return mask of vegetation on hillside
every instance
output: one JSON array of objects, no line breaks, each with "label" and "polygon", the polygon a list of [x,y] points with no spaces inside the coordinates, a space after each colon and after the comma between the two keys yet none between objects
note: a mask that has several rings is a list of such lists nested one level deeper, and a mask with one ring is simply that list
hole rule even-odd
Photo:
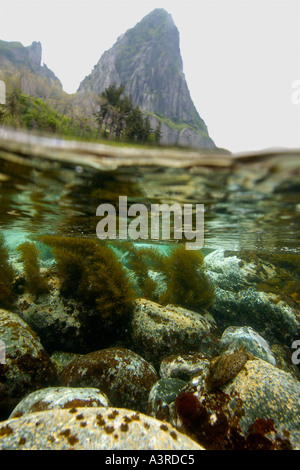
[{"label": "vegetation on hillside", "polygon": [[99,106],[92,118],[80,110],[80,103],[73,103],[62,95],[56,100],[30,96],[21,92],[19,88],[14,87],[7,94],[5,105],[0,105],[0,123],[14,127],[53,133],[63,136],[77,137],[96,140],[103,139],[143,143],[152,143],[159,144],[161,135],[159,126],[155,131],[150,128],[149,116],[144,116],[138,106],[134,107],[131,98],[123,95],[124,87],[113,84],[106,89],[99,97]]},{"label": "vegetation on hillside", "polygon": [[55,133],[68,136],[88,136],[92,131],[87,127],[82,127],[80,122],[73,121],[71,118],[59,113],[41,99],[24,94],[18,89],[14,89],[6,96],[6,104],[0,106],[0,123],[14,127]]}]

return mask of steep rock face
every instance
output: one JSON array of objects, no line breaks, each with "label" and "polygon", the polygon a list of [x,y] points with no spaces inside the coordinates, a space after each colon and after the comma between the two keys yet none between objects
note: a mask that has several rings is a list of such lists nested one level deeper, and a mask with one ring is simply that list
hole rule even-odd
[{"label": "steep rock face", "polygon": [[41,66],[42,52],[42,47],[40,42],[38,42],[34,41],[30,46],[26,48],[28,52],[28,57],[32,65],[35,69],[37,69]]},{"label": "steep rock face", "polygon": [[0,79],[5,81],[8,89],[11,87],[20,87],[22,92],[33,96],[44,97],[54,96],[62,92],[62,85],[60,81],[50,69],[45,64],[41,65],[42,55],[42,48],[41,43],[35,41],[29,46],[25,47],[19,42],[9,42],[0,40]]},{"label": "steep rock face", "polygon": [[21,66],[23,65],[33,70],[37,70],[41,66],[41,62],[42,50],[41,43],[34,41],[30,46],[24,47],[21,43],[17,42],[7,42],[0,40],[0,54],[1,68],[9,65],[13,66]]},{"label": "steep rock face", "polygon": [[158,121],[161,123],[161,129],[163,136],[162,142],[173,144],[188,145],[196,147],[214,147],[214,143],[209,136],[206,125],[199,115],[194,105],[185,79],[179,45],[179,33],[170,14],[163,9],[156,9],[146,16],[134,27],[118,38],[114,46],[104,53],[90,75],[85,78],[80,84],[79,93],[90,92],[99,94],[114,82],[118,85],[123,84],[125,88],[125,94],[131,95],[134,105],[138,105],[142,110],[149,113],[151,124],[155,127]]}]

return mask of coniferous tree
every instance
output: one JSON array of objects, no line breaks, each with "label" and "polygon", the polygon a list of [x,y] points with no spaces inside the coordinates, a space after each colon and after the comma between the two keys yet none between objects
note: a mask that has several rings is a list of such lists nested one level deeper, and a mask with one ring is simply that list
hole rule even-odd
[{"label": "coniferous tree", "polygon": [[[130,141],[145,142],[150,141],[151,131],[150,121],[148,116],[144,117],[142,112],[138,106],[133,106],[132,100],[131,96],[123,95],[125,87],[122,85],[118,86],[114,83],[101,93],[100,98],[101,102],[99,111],[95,113],[95,118],[98,124],[99,130],[105,137],[116,138],[118,139],[123,138]],[[160,136],[161,134],[159,129],[159,133],[154,134],[155,143],[159,143]]]}]

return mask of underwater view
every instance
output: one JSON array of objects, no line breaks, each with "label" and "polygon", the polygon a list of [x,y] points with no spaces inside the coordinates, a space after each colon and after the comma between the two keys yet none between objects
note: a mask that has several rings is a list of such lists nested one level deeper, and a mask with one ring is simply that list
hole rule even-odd
[{"label": "underwater view", "polygon": [[[45,137],[0,127],[0,259],[0,449],[6,449],[199,450],[300,450],[300,246],[300,153],[275,151],[240,155],[203,150],[107,145]],[[186,248],[185,230],[175,233],[175,218],[170,220],[170,237],[163,236],[164,223],[153,238],[151,228],[153,204],[171,207],[192,209],[194,235],[196,240],[195,209],[199,204],[204,221],[200,247]],[[121,197],[126,197],[127,206],[148,212],[143,225],[129,209],[122,221],[119,212]],[[116,219],[103,220],[97,212],[99,205],[105,210],[114,207]],[[119,231],[106,232],[111,221],[114,228],[122,226],[126,236],[121,236]]]}]

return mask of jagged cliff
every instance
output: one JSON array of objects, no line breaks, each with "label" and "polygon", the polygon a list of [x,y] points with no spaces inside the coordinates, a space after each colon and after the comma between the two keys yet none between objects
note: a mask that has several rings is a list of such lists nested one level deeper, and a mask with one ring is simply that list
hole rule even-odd
[{"label": "jagged cliff", "polygon": [[62,91],[62,85],[60,81],[56,76],[45,64],[41,65],[42,53],[42,48],[41,43],[35,41],[29,46],[25,47],[19,42],[9,42],[0,40],[0,79],[5,81],[7,88],[16,87],[20,88],[22,92],[32,96],[36,96],[45,98],[56,95]]},{"label": "jagged cliff", "polygon": [[185,145],[189,146],[211,148],[215,146],[208,133],[207,127],[197,111],[191,98],[183,71],[183,67],[179,44],[179,32],[170,14],[163,9],[156,9],[146,16],[134,27],[118,38],[114,46],[104,53],[90,75],[85,78],[81,83],[78,90],[78,94],[90,93],[101,94],[110,84],[125,85],[125,94],[131,95],[134,105],[138,105],[141,109],[149,115],[151,124],[155,127],[157,122],[161,123],[162,143]]}]

